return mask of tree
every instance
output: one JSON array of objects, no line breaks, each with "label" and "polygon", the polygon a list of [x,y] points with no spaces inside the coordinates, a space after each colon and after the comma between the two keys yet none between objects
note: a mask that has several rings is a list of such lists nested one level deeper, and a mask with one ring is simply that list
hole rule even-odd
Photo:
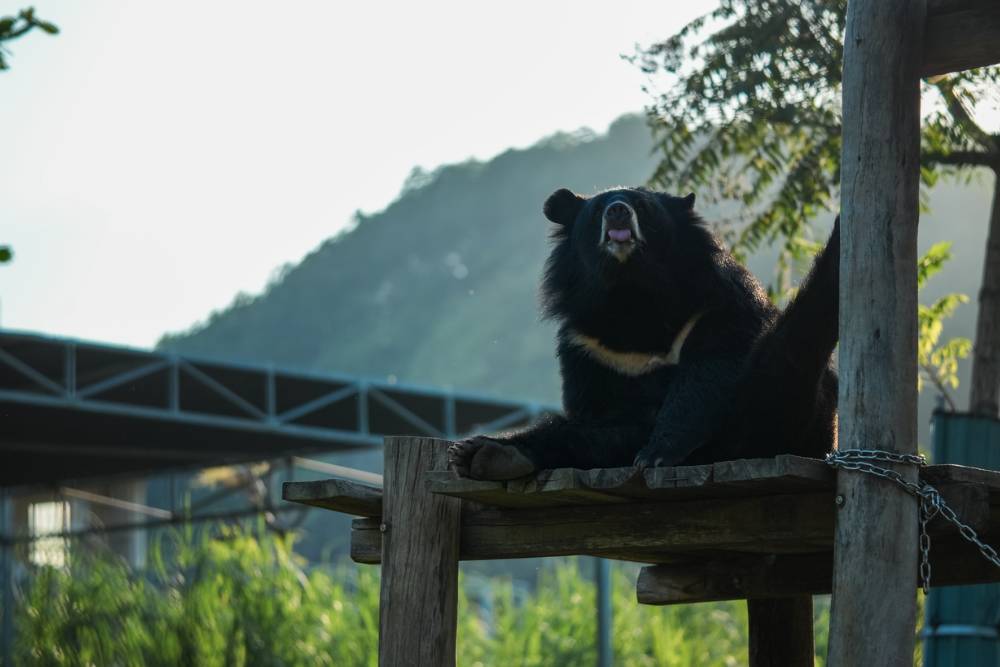
[{"label": "tree", "polygon": [[[770,243],[780,243],[779,267],[783,270],[806,254],[809,224],[820,211],[835,209],[840,172],[841,127],[840,92],[846,0],[722,0],[718,9],[689,23],[672,37],[637,51],[630,59],[650,75],[664,75],[670,83],[649,108],[657,144],[663,156],[651,180],[654,185],[695,187],[745,204],[749,220],[738,233],[729,233],[735,251],[746,253]],[[943,174],[956,175],[977,167],[991,168],[996,179],[979,307],[970,404],[974,413],[996,416],[1000,410],[1000,137],[985,131],[974,118],[986,90],[1000,82],[1000,67],[987,67],[929,79],[923,85],[937,105],[922,126],[922,182],[929,187]],[[934,376],[950,384],[963,344],[936,346],[936,339],[925,360]],[[954,294],[921,313],[939,321],[959,304]]]}]

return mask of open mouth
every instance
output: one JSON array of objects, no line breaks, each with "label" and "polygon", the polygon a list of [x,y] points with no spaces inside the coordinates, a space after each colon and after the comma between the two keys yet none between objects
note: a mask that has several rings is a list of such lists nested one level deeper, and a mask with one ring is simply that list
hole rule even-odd
[{"label": "open mouth", "polygon": [[602,219],[601,247],[620,261],[627,259],[641,239],[637,218],[634,209],[626,202],[619,200],[609,203],[605,210]]}]

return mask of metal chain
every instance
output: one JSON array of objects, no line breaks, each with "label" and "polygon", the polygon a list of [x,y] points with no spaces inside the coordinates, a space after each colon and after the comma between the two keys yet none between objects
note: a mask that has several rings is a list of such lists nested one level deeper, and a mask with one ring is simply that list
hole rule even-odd
[{"label": "metal chain", "polygon": [[985,558],[1000,568],[1000,556],[995,549],[982,541],[972,527],[962,522],[946,503],[937,489],[922,480],[915,482],[908,481],[897,471],[871,463],[883,462],[925,466],[927,461],[922,455],[904,454],[880,450],[858,449],[848,449],[832,452],[826,456],[825,462],[833,467],[864,472],[894,482],[920,501],[920,527],[919,546],[921,555],[920,572],[921,582],[925,595],[929,592],[931,581],[930,549],[931,541],[927,528],[928,524],[937,514],[957,527],[962,537],[976,546]]}]

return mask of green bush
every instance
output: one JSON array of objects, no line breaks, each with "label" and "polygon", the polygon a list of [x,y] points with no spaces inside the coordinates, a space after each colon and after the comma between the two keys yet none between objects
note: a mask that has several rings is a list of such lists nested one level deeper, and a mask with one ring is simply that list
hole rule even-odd
[{"label": "green bush", "polygon": [[[113,555],[74,552],[66,569],[39,568],[20,591],[16,620],[16,665],[167,665],[228,666],[301,665],[376,666],[379,584],[377,567],[349,565],[308,568],[293,552],[291,540],[261,531],[229,528],[195,533],[189,530],[153,544],[147,572],[135,573]],[[509,578],[487,579],[476,599],[460,598],[458,638],[459,666],[545,666],[594,664],[596,660],[595,586],[571,560],[563,559],[542,570],[535,591],[518,595]],[[738,665],[746,663],[746,611],[744,603],[721,603],[658,608],[635,603],[635,567],[618,563],[613,570],[613,646],[617,665]],[[817,603],[817,654],[825,655],[826,604]]]}]

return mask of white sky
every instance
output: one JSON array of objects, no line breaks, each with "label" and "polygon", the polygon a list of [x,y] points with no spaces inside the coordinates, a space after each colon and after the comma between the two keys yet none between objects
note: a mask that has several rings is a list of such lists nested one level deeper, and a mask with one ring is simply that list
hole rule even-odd
[{"label": "white sky", "polygon": [[618,114],[643,108],[642,74],[618,56],[670,33],[716,4],[714,0],[603,3],[523,1],[319,2],[40,0],[0,0],[0,16],[34,3],[39,16],[62,28],[58,37],[38,33],[10,43],[12,69],[0,75],[0,243],[14,246],[15,262],[0,267],[0,326],[134,345],[149,346],[165,331],[178,331],[228,303],[238,290],[259,292],[276,266],[298,259],[348,222],[353,210],[379,211],[395,196],[410,169],[491,156],[511,146],[524,147],[553,132],[587,126],[602,132]]}]

